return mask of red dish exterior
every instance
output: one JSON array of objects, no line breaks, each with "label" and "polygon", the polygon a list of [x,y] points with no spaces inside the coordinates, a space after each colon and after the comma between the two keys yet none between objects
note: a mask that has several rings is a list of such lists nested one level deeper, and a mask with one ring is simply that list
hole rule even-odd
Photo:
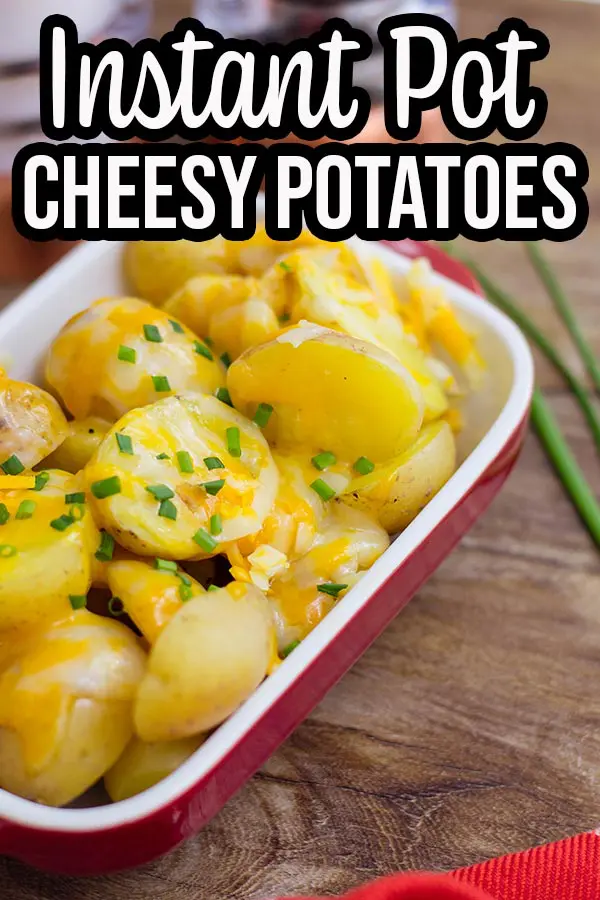
[{"label": "red dish exterior", "polygon": [[[515,430],[509,435],[496,457],[470,490],[370,599],[368,604],[347,623],[327,652],[314,660],[264,714],[251,731],[208,773],[187,792],[143,818],[123,825],[89,832],[64,832],[38,829],[0,820],[0,853],[15,857],[44,870],[70,874],[92,875],[138,866],[167,852],[202,828],[267,759],[361,655],[394,617],[402,609],[488,506],[511,471],[522,445],[527,425],[525,416]],[[404,241],[390,246],[409,257],[426,256],[438,272],[476,292],[482,293],[466,268],[430,245]]]}]

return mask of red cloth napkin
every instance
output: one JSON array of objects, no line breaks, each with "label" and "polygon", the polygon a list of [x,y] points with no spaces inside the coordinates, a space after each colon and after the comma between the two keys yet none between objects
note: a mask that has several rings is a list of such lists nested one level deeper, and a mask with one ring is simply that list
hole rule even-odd
[{"label": "red cloth napkin", "polygon": [[566,840],[495,859],[443,875],[416,873],[402,874],[378,880],[346,895],[346,900],[600,900],[600,837],[595,833],[586,833]]}]

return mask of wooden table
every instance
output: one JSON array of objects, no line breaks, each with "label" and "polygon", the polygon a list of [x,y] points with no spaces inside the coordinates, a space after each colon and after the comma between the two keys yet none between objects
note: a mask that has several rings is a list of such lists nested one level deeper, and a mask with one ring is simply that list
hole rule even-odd
[{"label": "wooden table", "polygon": [[[530,438],[516,471],[490,511],[407,608],[270,761],[204,831],[168,857],[138,871],[104,879],[74,880],[45,876],[11,860],[0,861],[0,896],[5,900],[135,900],[152,896],[158,900],[255,900],[287,893],[335,894],[379,875],[409,868],[447,869],[596,827],[600,819],[600,558],[565,498],[534,438]],[[549,34],[553,46],[549,61],[538,65],[537,80],[550,94],[550,110],[544,140],[571,140],[587,151],[592,171],[589,191],[592,213],[589,229],[577,242],[547,248],[575,300],[588,333],[600,352],[600,226],[599,205],[600,121],[598,114],[600,6],[548,0],[505,0],[501,5],[462,0],[463,32],[482,35],[496,27],[500,13],[523,16]],[[517,246],[494,244],[476,248],[478,257],[522,297],[577,367],[575,356]],[[577,410],[553,373],[542,363],[537,370],[578,456],[600,493],[600,467]]]}]

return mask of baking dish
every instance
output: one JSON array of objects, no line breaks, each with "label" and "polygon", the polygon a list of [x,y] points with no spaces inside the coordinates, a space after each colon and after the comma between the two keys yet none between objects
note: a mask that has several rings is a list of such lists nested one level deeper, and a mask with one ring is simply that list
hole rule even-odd
[{"label": "baking dish", "polygon": [[[163,782],[142,794],[118,804],[104,805],[100,793],[87,795],[75,808],[53,810],[0,791],[0,851],[46,870],[75,874],[96,874],[135,866],[159,856],[199,830],[268,757],[362,653],[408,601],[490,503],[511,470],[524,439],[533,384],[533,364],[528,346],[517,327],[477,294],[477,286],[462,267],[431,246],[407,241],[397,244],[356,245],[365,252],[378,254],[399,275],[409,267],[409,257],[428,255],[462,321],[478,333],[480,349],[487,363],[487,372],[481,387],[466,402],[465,415],[467,426],[459,441],[461,464],[451,479],[359,582],[239,710],[215,732],[189,760]],[[0,361],[15,378],[39,379],[38,365],[49,343],[67,318],[103,294],[124,293],[120,263],[121,245],[117,242],[100,242],[79,247],[30,288],[0,316]]]}]

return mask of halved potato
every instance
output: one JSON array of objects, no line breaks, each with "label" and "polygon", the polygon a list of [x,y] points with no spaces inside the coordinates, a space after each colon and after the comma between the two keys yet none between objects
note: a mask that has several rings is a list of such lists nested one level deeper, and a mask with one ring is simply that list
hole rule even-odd
[{"label": "halved potato", "polygon": [[246,352],[228,369],[227,382],[235,406],[252,418],[259,403],[268,403],[275,409],[264,432],[280,448],[329,449],[340,458],[352,461],[363,455],[375,461],[382,461],[402,451],[414,441],[421,426],[424,406],[422,392],[413,377],[392,355],[372,345],[317,325],[302,323],[283,332],[274,340]]},{"label": "halved potato", "polygon": [[143,792],[161,781],[177,769],[199,748],[206,738],[203,734],[175,741],[147,743],[134,736],[121,756],[104,777],[104,785],[113,802],[118,802]]},{"label": "halved potato", "polygon": [[161,305],[190,279],[201,274],[227,274],[237,271],[234,255],[235,243],[227,241],[220,236],[211,240],[195,242],[186,240],[170,241],[133,241],[124,246],[124,266],[126,278],[134,292],[146,300],[157,305]]},{"label": "halved potato", "polygon": [[[272,504],[277,490],[277,471],[268,446],[258,427],[227,405],[208,395],[192,394],[171,398],[131,412],[122,418],[105,437],[96,454],[84,471],[94,513],[99,524],[127,549],[142,556],[156,556],[177,560],[211,556],[221,551],[223,544],[259,530]],[[111,484],[117,492],[103,498],[101,484],[108,479],[119,479]],[[228,442],[232,437],[239,438],[240,456],[233,455]],[[130,452],[122,452],[118,441],[131,440]]]},{"label": "halved potato", "polygon": [[338,501],[372,516],[392,535],[407,526],[441,488],[454,472],[456,465],[456,447],[451,427],[446,421],[438,421],[425,426],[416,441],[399,456],[379,466],[370,474],[353,479],[343,493],[339,494]]},{"label": "halved potato", "polygon": [[232,249],[235,256],[237,270],[249,275],[260,276],[282,256],[300,248],[330,247],[330,244],[319,239],[306,230],[302,231],[298,238],[290,241],[279,241],[268,237],[264,225],[259,225],[253,237],[245,241],[232,242]]},{"label": "halved potato", "polygon": [[274,641],[274,630],[271,612],[264,594],[252,585],[233,583],[226,587],[193,600],[186,604],[165,627],[150,652],[147,674],[139,687],[134,716],[137,734],[145,741],[152,742],[178,739],[205,732],[215,727],[235,711],[258,686],[265,676],[271,659]]},{"label": "halved potato", "polygon": [[199,336],[208,336],[210,323],[214,314],[233,306],[237,306],[252,297],[259,297],[260,283],[256,278],[235,275],[206,274],[190,279],[163,304],[165,311],[177,317]]},{"label": "halved potato", "polygon": [[227,353],[231,360],[238,358],[245,350],[263,343],[276,336],[281,328],[278,319],[268,303],[261,299],[252,298],[236,306],[232,306],[217,312],[212,316],[208,333],[215,346]]},{"label": "halved potato", "polygon": [[68,321],[51,346],[46,363],[46,379],[76,419],[97,415],[112,422],[131,409],[152,403],[178,391],[194,391],[212,393],[224,380],[223,368],[210,351],[189,329],[166,313],[136,298],[103,298]]},{"label": "halved potato", "polygon": [[27,798],[52,806],[67,804],[94,784],[116,761],[132,736],[132,704],[137,687],[144,673],[145,657],[133,633],[122,624],[80,610],[63,620],[30,636],[19,657],[0,673],[0,787]]},{"label": "halved potato", "polygon": [[44,461],[44,467],[49,468],[54,468],[73,473],[79,472],[90,460],[105,434],[111,428],[111,423],[101,418],[92,416],[87,418],[67,422],[68,431],[65,439]]},{"label": "halved potato", "polygon": [[62,443],[68,433],[68,424],[64,414],[55,398],[43,389],[29,383],[13,380],[7,377],[4,370],[0,369],[0,466],[13,457],[26,469],[31,469]]}]

